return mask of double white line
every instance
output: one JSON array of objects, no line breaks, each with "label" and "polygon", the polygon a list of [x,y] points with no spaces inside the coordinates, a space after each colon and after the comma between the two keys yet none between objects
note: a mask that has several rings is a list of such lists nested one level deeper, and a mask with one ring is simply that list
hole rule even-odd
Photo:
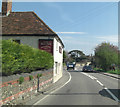
[{"label": "double white line", "polygon": [[96,78],[95,77],[85,73],[81,72],[83,74],[94,80],[96,80],[96,82],[104,88],[112,97],[115,101],[120,102],[120,101],[108,88],[103,85],[105,84],[102,83]]}]

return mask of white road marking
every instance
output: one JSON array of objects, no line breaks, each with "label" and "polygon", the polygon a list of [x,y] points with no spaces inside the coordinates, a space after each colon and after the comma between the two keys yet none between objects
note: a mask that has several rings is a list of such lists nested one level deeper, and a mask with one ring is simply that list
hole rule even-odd
[{"label": "white road marking", "polygon": [[113,77],[109,77],[116,80],[120,80],[118,79]]},{"label": "white road marking", "polygon": [[70,73],[68,71],[68,73],[70,77],[69,79],[65,84],[51,92],[49,92],[51,93],[47,95],[40,100],[38,101],[34,104],[32,105],[36,105],[49,96],[51,96],[49,95],[55,92],[63,87],[71,81],[72,77]]},{"label": "white road marking", "polygon": [[120,80],[118,79],[113,77],[109,77],[116,80]]},{"label": "white road marking", "polygon": [[105,87],[104,89],[112,96],[115,101],[119,102],[120,101],[109,89]]},{"label": "white road marking", "polygon": [[115,101],[120,102],[120,101],[108,88],[103,85],[105,84],[103,84],[96,78],[95,77],[85,73],[81,72],[83,74],[87,76],[92,79],[96,80],[97,84],[98,82],[103,88],[104,86],[104,88],[112,97]]},{"label": "white road marking", "polygon": [[[119,79],[109,76],[111,78],[116,80],[120,80],[120,79]],[[100,73],[97,73],[104,76],[105,76],[109,77],[106,75],[104,75]],[[119,77],[119,76],[118,75],[118,77]]]},{"label": "white road marking", "polygon": [[96,80],[101,86],[104,86],[100,81]]},{"label": "white road marking", "polygon": [[98,79],[96,78],[95,77],[83,72],[80,72],[83,74],[94,80]]}]

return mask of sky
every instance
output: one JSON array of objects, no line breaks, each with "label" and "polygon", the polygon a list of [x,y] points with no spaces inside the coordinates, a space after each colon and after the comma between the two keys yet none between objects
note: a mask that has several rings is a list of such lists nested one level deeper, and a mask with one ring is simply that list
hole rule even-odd
[{"label": "sky", "polygon": [[12,9],[12,11],[33,11],[49,26],[52,30],[58,34],[58,35],[62,40],[65,46],[65,50],[67,51],[76,50],[76,49],[82,51],[87,55],[94,54],[94,50],[96,46],[103,42],[109,42],[114,45],[118,45],[118,3],[116,2],[13,2]]}]

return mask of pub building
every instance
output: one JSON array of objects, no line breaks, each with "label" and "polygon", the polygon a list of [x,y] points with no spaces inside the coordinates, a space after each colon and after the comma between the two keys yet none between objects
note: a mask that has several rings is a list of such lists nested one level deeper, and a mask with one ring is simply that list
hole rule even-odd
[{"label": "pub building", "polygon": [[38,48],[39,49],[44,50],[52,54],[54,58],[53,76],[53,83],[57,81],[62,77],[63,67],[63,51],[64,45],[60,38],[59,37],[49,26],[45,24],[41,18],[37,16],[37,15],[34,11],[22,12],[12,12],[12,2],[11,0],[7,0],[7,2],[2,2],[2,11],[1,15],[2,19],[2,39],[4,40],[11,39],[20,44],[25,44],[30,46],[34,48]]}]

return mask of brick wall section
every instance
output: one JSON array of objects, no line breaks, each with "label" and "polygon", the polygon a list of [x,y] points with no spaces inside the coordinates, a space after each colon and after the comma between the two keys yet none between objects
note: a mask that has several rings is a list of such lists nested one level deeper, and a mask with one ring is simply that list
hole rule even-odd
[{"label": "brick wall section", "polygon": [[[34,76],[33,80],[30,81],[29,78],[29,76],[24,77],[24,82],[21,84],[19,84],[18,80],[19,78],[15,80],[5,82],[1,84],[0,85],[0,90],[2,90],[2,94],[0,102],[0,105],[14,105],[23,104],[27,101],[33,98],[31,97],[37,93],[37,86],[38,82],[37,73],[36,75],[32,75]],[[48,72],[42,72],[42,75],[44,76],[40,77],[39,81],[39,85],[40,89],[39,91],[44,91],[45,88],[49,86],[53,83],[53,70],[48,70]]]}]

